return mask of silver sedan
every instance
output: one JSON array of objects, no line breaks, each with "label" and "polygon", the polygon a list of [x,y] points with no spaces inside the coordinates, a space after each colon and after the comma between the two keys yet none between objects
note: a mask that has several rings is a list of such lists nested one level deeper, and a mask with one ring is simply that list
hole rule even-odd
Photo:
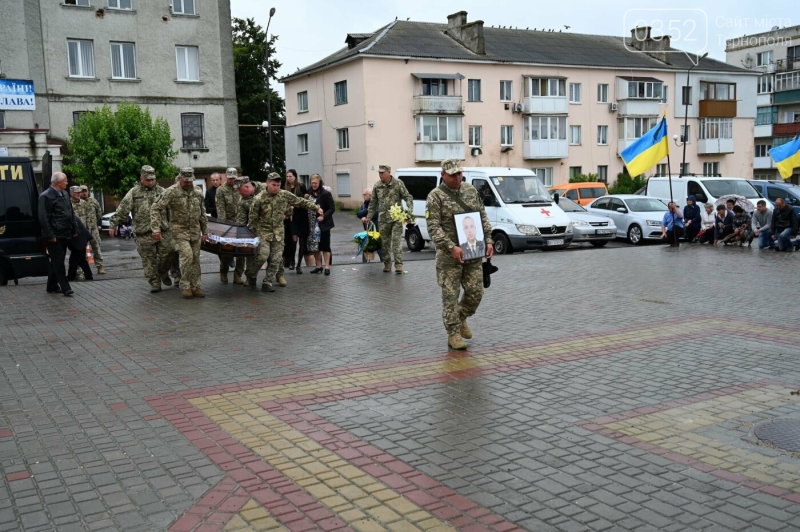
[{"label": "silver sedan", "polygon": [[573,243],[588,242],[595,247],[603,247],[610,241],[616,238],[617,229],[613,220],[606,217],[602,217],[588,212],[581,206],[569,199],[562,197],[558,199],[558,207],[562,209],[572,221],[573,231]]},{"label": "silver sedan", "polygon": [[666,205],[657,198],[646,196],[628,194],[624,195],[616,195],[604,196],[595,200],[586,207],[590,213],[612,219],[617,227],[617,237],[625,238],[632,244],[637,245],[646,240],[656,241],[661,240],[661,226],[664,214],[668,209]]}]

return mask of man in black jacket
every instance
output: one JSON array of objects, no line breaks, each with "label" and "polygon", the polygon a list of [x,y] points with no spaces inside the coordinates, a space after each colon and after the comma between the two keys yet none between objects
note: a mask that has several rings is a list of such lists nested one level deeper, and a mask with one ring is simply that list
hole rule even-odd
[{"label": "man in black jacket", "polygon": [[65,267],[65,257],[69,239],[78,236],[78,222],[73,210],[69,196],[65,191],[67,187],[67,176],[60,172],[55,172],[51,179],[51,187],[47,189],[39,196],[38,205],[38,214],[42,235],[45,241],[49,259],[47,293],[62,293],[69,298],[74,293],[69,284]]},{"label": "man in black jacket", "polygon": [[67,275],[68,281],[75,281],[77,276],[77,271],[80,267],[86,281],[93,281],[93,275],[86,256],[86,248],[92,240],[94,238],[92,234],[78,217],[78,235],[69,239],[68,246],[70,253]]},{"label": "man in black jacket", "polygon": [[772,236],[772,240],[777,241],[776,251],[792,251],[792,245],[791,240],[797,237],[798,231],[798,220],[797,215],[794,209],[791,205],[787,205],[783,198],[776,198],[771,224]]},{"label": "man in black jacket", "polygon": [[222,181],[219,173],[215,172],[211,176],[212,185],[206,192],[204,199],[204,203],[206,211],[210,216],[215,218],[217,217],[216,198],[217,189],[221,184]]}]

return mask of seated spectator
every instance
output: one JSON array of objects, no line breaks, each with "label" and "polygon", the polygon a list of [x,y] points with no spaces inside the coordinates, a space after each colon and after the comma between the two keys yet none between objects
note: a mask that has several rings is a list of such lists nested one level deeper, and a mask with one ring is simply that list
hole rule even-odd
[{"label": "seated spectator", "polygon": [[758,237],[758,245],[759,249],[774,248],[775,245],[772,239],[771,223],[772,217],[772,210],[767,207],[766,201],[762,199],[757,202],[757,208],[752,217],[751,228],[755,237]]},{"label": "seated spectator", "polygon": [[798,228],[798,219],[795,211],[793,207],[787,204],[783,198],[776,198],[771,223],[772,238],[777,244],[776,251],[792,251],[792,239],[797,238]]},{"label": "seated spectator", "polygon": [[734,242],[738,242],[740,247],[747,241],[748,247],[752,241],[753,235],[751,227],[752,220],[750,216],[741,206],[737,205],[733,207],[734,216],[733,225],[733,233],[730,238]]},{"label": "seated spectator", "polygon": [[733,213],[727,210],[725,206],[720,205],[716,208],[717,212],[715,218],[715,224],[714,245],[717,245],[721,241],[727,243],[727,239],[733,234]]},{"label": "seated spectator", "polygon": [[701,229],[701,210],[696,203],[696,198],[694,195],[690,195],[687,199],[687,203],[683,210],[683,219],[685,226],[685,234],[687,242],[692,243],[697,237]]},{"label": "seated spectator", "polygon": [[727,211],[731,213],[733,212],[733,208],[735,205],[735,201],[731,199],[730,199],[726,201],[726,207]]},{"label": "seated spectator", "polygon": [[704,209],[701,213],[701,230],[698,236],[698,241],[700,244],[707,243],[713,243],[715,235],[715,220],[714,205],[711,203],[705,203]]},{"label": "seated spectator", "polygon": [[670,202],[662,220],[662,240],[669,243],[670,247],[679,247],[679,239],[684,235],[684,222],[682,214],[674,202]]}]

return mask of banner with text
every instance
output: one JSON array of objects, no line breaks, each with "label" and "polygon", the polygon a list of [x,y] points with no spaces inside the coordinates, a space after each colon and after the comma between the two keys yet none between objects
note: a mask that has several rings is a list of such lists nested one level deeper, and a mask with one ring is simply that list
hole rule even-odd
[{"label": "banner with text", "polygon": [[34,85],[32,80],[24,80],[0,79],[0,110],[35,110],[35,104]]}]

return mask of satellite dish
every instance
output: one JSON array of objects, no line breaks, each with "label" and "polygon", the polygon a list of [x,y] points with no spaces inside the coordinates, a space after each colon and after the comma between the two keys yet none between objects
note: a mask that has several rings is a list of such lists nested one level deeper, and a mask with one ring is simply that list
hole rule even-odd
[{"label": "satellite dish", "polygon": [[779,27],[777,26],[773,26],[771,29],[771,31],[774,31],[779,29]]},{"label": "satellite dish", "polygon": [[743,61],[746,66],[752,66],[753,60],[753,58],[751,54],[749,53],[747,53]]}]

